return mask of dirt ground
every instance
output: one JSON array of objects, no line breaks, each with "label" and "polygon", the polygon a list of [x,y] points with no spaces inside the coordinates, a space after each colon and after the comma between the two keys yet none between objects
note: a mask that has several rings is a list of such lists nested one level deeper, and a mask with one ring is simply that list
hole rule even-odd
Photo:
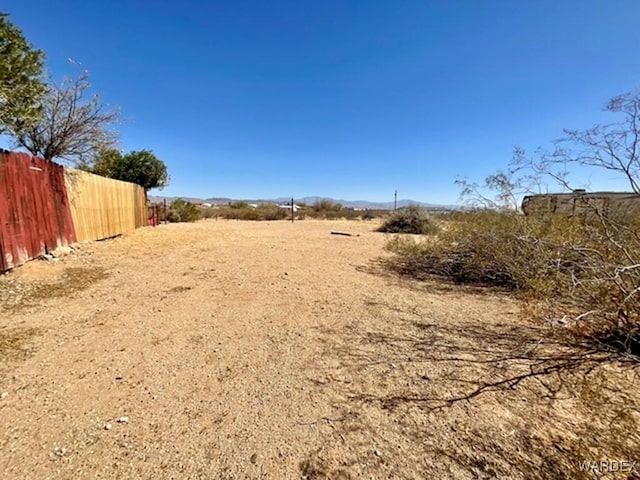
[{"label": "dirt ground", "polygon": [[[637,369],[620,362],[605,360],[587,349],[573,349],[545,335],[546,328],[523,320],[517,303],[507,294],[430,282],[418,282],[385,273],[378,260],[385,257],[385,235],[373,232],[374,223],[340,221],[262,222],[206,221],[142,229],[112,240],[82,245],[58,262],[37,260],[0,277],[0,477],[8,479],[260,479],[317,479],[636,478],[625,462],[640,461],[640,384]],[[604,468],[621,470],[603,474],[581,471],[579,462],[608,461]],[[354,236],[330,235],[331,231],[352,232]]]}]

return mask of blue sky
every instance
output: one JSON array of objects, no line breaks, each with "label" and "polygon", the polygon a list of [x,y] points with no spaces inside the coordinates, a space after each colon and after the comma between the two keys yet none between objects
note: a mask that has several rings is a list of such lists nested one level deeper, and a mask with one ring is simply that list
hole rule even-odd
[{"label": "blue sky", "polygon": [[[458,202],[457,176],[477,180],[506,166],[516,145],[532,149],[559,137],[564,127],[583,128],[608,118],[600,110],[610,96],[639,88],[640,81],[640,2],[632,0],[334,1],[141,1],[13,1],[2,7],[33,45],[45,51],[49,71],[55,79],[75,71],[66,61],[70,57],[90,71],[92,83],[106,104],[120,106],[126,122],[120,126],[122,150],[151,149],[168,164],[172,179],[162,195],[199,197],[222,196],[242,198],[318,195],[345,199],[390,200],[396,188],[400,197],[435,203]],[[590,188],[625,188],[608,173],[589,177]]]}]

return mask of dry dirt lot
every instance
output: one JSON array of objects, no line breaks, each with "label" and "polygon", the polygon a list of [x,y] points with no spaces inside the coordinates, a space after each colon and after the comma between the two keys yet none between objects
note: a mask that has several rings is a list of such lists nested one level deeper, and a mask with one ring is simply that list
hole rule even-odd
[{"label": "dry dirt lot", "polygon": [[[8,479],[259,479],[314,479],[637,478],[627,471],[598,475],[580,471],[579,461],[640,461],[638,370],[541,337],[543,328],[522,320],[517,303],[506,294],[400,278],[384,272],[377,259],[384,256],[384,235],[373,232],[374,223],[338,221],[266,222],[205,221],[143,229],[113,240],[84,245],[58,262],[34,261],[0,278],[0,477]],[[330,235],[332,229],[359,234],[350,237]]]}]

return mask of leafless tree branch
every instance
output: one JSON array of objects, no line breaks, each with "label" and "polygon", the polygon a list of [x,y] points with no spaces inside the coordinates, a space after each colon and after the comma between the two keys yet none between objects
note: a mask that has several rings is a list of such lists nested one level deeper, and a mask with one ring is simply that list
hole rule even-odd
[{"label": "leafless tree branch", "polygon": [[89,97],[90,84],[88,71],[83,71],[75,79],[67,78],[59,85],[51,85],[44,99],[44,117],[35,124],[23,126],[15,135],[17,146],[25,148],[34,155],[47,159],[63,159],[75,164],[85,162],[99,150],[114,145],[117,139],[117,133],[110,129],[121,120],[119,109],[107,110],[96,93]]}]

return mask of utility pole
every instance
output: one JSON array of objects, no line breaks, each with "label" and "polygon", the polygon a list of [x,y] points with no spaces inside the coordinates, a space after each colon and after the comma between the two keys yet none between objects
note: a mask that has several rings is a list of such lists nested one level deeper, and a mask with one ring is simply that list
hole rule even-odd
[{"label": "utility pole", "polygon": [[397,207],[397,188],[394,193],[394,211],[396,211]]},{"label": "utility pole", "polygon": [[294,223],[294,199],[292,196],[291,201],[291,222]]}]

